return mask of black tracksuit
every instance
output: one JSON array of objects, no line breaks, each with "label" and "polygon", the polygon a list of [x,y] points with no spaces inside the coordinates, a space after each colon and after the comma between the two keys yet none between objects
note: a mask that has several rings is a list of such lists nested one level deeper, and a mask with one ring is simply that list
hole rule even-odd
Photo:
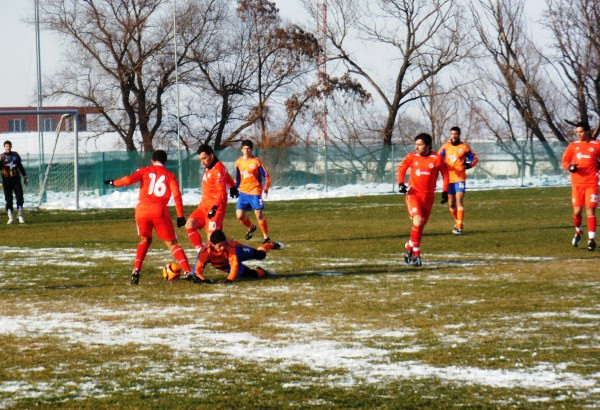
[{"label": "black tracksuit", "polygon": [[0,168],[2,179],[3,188],[6,204],[4,209],[13,211],[13,191],[16,198],[17,209],[21,209],[24,203],[23,192],[23,188],[21,182],[21,174],[26,178],[26,172],[21,162],[21,158],[17,152],[13,151],[8,153],[4,152],[0,155]]}]

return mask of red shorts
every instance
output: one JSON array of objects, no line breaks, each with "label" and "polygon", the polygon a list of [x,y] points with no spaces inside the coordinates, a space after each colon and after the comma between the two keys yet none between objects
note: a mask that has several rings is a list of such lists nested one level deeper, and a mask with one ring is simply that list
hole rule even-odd
[{"label": "red shorts", "polygon": [[596,208],[598,201],[598,185],[572,185],[572,203],[574,207],[581,207]]},{"label": "red shorts", "polygon": [[410,218],[412,218],[417,215],[419,215],[423,218],[425,223],[427,221],[430,215],[435,197],[435,192],[409,192],[406,196],[406,202],[407,208]]},{"label": "red shorts", "polygon": [[207,215],[210,210],[213,207],[200,204],[197,209],[193,211],[189,217],[197,220],[200,230],[203,226],[208,237],[213,231],[218,229],[221,230],[223,229],[223,222],[225,217],[226,211],[226,206],[220,206],[213,218],[208,219]]},{"label": "red shorts", "polygon": [[136,217],[136,223],[139,236],[150,238],[152,238],[153,229],[156,230],[157,237],[165,241],[173,241],[177,239],[176,233],[170,215],[160,217]]}]

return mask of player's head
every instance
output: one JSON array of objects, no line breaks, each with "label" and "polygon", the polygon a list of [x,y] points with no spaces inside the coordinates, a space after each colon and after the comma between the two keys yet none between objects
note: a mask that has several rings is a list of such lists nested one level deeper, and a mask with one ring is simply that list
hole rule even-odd
[{"label": "player's head", "polygon": [[461,131],[461,129],[457,126],[455,126],[450,129],[450,139],[452,143],[460,141]]},{"label": "player's head", "polygon": [[251,155],[252,153],[253,147],[253,143],[251,140],[247,139],[246,139],[242,141],[241,150],[244,156],[246,157]]},{"label": "player's head", "polygon": [[158,162],[164,165],[167,163],[167,153],[163,150],[157,150],[153,152],[152,157],[152,161],[154,162]]},{"label": "player's head", "polygon": [[11,151],[12,147],[12,142],[10,140],[6,140],[4,143],[4,149],[7,153]]},{"label": "player's head", "polygon": [[207,144],[201,144],[197,151],[199,158],[203,165],[207,168],[211,168],[214,164],[216,159],[213,148]]},{"label": "player's head", "polygon": [[578,140],[581,141],[586,141],[590,139],[590,127],[588,123],[584,121],[581,121],[575,124],[575,132]]},{"label": "player's head", "polygon": [[210,236],[210,241],[214,248],[218,251],[222,251],[226,243],[226,237],[223,231],[218,229],[214,231],[213,231],[211,235]]},{"label": "player's head", "polygon": [[421,133],[414,138],[416,152],[421,155],[427,155],[431,152],[432,140],[432,136],[426,133]]}]

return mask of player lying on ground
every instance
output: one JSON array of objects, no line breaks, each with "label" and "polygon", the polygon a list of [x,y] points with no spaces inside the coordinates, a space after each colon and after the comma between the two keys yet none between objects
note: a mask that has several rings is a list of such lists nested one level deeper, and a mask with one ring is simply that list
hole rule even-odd
[{"label": "player lying on ground", "polygon": [[227,239],[222,230],[214,230],[210,237],[210,241],[202,246],[198,254],[196,265],[194,273],[186,275],[184,278],[195,283],[213,283],[203,275],[206,264],[212,264],[215,268],[228,273],[226,280],[227,283],[232,283],[239,278],[263,278],[269,274],[266,270],[260,267],[252,269],[241,263],[251,259],[260,260],[265,259],[268,252],[273,249],[279,250],[284,248],[283,243],[277,242],[267,242],[256,249],[251,247],[245,246],[231,239]]}]

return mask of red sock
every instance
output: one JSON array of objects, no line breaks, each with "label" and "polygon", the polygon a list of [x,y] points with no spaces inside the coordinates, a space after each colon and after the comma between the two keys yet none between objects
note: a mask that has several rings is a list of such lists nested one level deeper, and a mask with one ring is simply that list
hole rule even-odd
[{"label": "red sock", "polygon": [[413,245],[413,256],[419,256],[420,254],[420,242],[422,237],[423,231],[423,226],[415,226],[413,225],[411,230],[410,239]]},{"label": "red sock", "polygon": [[250,219],[249,219],[245,214],[241,220],[240,218],[240,222],[244,225],[250,229],[252,227],[252,223]]},{"label": "red sock", "polygon": [[187,257],[182,247],[178,244],[172,247],[171,251],[174,258],[181,267],[182,268],[184,272],[190,272],[191,270],[188,261]]},{"label": "red sock", "polygon": [[457,213],[457,209],[455,208],[450,208],[450,212],[454,220],[456,221],[458,217]]},{"label": "red sock", "polygon": [[261,220],[263,221],[258,221],[258,224],[262,232],[264,237],[269,237],[268,231],[267,220],[265,219]]},{"label": "red sock", "polygon": [[464,209],[459,209],[461,210],[457,210],[457,214],[456,223],[457,229],[458,229],[462,230],[463,226],[464,216]]},{"label": "red sock", "polygon": [[193,247],[197,249],[201,248],[202,244],[202,240],[198,230],[193,228],[188,228],[187,231],[188,236],[191,243]]},{"label": "red sock", "polygon": [[137,248],[135,261],[134,264],[134,269],[137,270],[141,270],[142,265],[144,261],[146,254],[149,248],[149,243],[146,241],[140,241]]},{"label": "red sock", "polygon": [[595,239],[596,220],[596,216],[595,215],[591,215],[587,217],[588,233],[589,239]]},{"label": "red sock", "polygon": [[582,224],[582,218],[580,214],[579,216],[573,215],[573,221],[576,231],[576,233],[581,234],[582,232],[581,226]]}]

